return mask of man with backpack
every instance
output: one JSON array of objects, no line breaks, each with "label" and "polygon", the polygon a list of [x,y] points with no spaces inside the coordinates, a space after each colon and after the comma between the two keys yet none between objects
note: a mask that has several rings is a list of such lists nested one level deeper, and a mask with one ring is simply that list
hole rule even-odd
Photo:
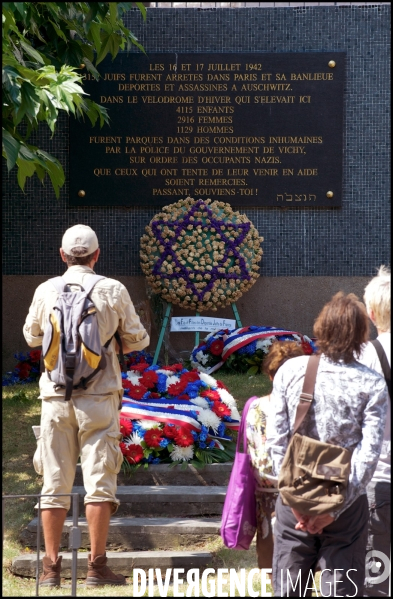
[{"label": "man with backpack", "polygon": [[[391,400],[389,396],[388,408],[381,453],[372,479],[367,487],[367,492],[369,507],[368,536],[366,563],[366,575],[364,597],[390,597],[390,556],[391,534],[390,520],[391,498]],[[359,361],[377,372],[385,378],[390,396],[391,364],[391,310],[390,306],[391,298],[391,276],[390,271],[386,266],[381,266],[376,277],[369,282],[365,289],[364,300],[369,318],[376,327],[378,334],[377,339],[366,344],[360,357]]]},{"label": "man with backpack", "polygon": [[80,456],[86,494],[84,499],[91,543],[86,584],[92,586],[107,584],[125,584],[124,576],[115,574],[109,569],[105,552],[111,514],[116,512],[120,501],[116,498],[117,478],[123,459],[119,444],[120,438],[119,411],[123,394],[121,372],[117,354],[143,350],[149,343],[149,336],[141,323],[125,286],[116,280],[95,275],[93,269],[99,258],[100,250],[96,234],[90,227],[78,224],[64,232],[60,254],[68,268],[63,276],[45,282],[36,289],[23,330],[26,341],[30,347],[42,346],[43,370],[40,380],[40,396],[42,403],[40,434],[34,459],[34,468],[43,478],[42,495],[50,495],[41,499],[42,519],[46,551],[40,585],[49,587],[60,586],[61,558],[58,554],[64,522],[70,506],[70,497],[49,496],[72,492],[77,460]]}]

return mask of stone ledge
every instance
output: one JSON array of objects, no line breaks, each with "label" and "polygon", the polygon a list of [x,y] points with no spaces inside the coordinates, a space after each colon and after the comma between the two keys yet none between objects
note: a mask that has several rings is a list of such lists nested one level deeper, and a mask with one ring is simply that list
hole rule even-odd
[{"label": "stone ledge", "polygon": [[[111,519],[107,543],[108,550],[130,551],[135,550],[141,551],[150,550],[175,550],[181,548],[191,549],[216,539],[220,535],[221,518],[182,518],[142,518],[119,517]],[[22,532],[19,540],[27,547],[36,547],[37,523],[37,518],[34,518]],[[90,543],[86,518],[79,518],[79,525],[81,532],[81,548],[89,549]],[[72,526],[72,518],[67,518],[64,526],[60,544],[61,549],[68,547],[69,531]],[[42,546],[43,548],[43,538],[41,537]]]},{"label": "stone ledge", "polygon": [[[145,486],[122,486],[118,487],[116,494],[121,501],[125,503],[133,503],[142,501],[152,503],[157,503],[161,504],[165,501],[170,501],[178,503],[192,502],[224,502],[227,491],[227,486],[156,486]],[[72,489],[72,493],[79,493],[82,497],[86,494],[83,486],[77,486]]]},{"label": "stone ledge", "polygon": [[[118,486],[164,486],[168,485],[175,486],[222,486],[228,484],[233,465],[233,462],[209,464],[201,468],[196,468],[188,463],[185,469],[178,465],[173,466],[170,464],[152,464],[146,469],[141,467],[131,474],[127,474],[122,471],[118,474]],[[83,478],[80,464],[77,464],[74,486],[83,486]]]}]

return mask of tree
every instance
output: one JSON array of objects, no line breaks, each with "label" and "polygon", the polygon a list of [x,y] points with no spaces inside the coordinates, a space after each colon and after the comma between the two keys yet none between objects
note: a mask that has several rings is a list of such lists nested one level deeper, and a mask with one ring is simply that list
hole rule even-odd
[{"label": "tree", "polygon": [[98,119],[101,127],[110,120],[106,109],[88,98],[83,89],[83,68],[99,79],[99,74],[96,67],[109,53],[115,58],[119,50],[129,49],[134,45],[144,51],[134,34],[124,26],[121,16],[135,5],[146,19],[146,10],[142,2],[3,2],[2,9],[3,57],[2,86],[3,90],[2,137],[2,153],[9,171],[16,166],[18,183],[23,191],[26,179],[36,174],[41,181],[48,175],[58,198],[65,178],[63,168],[57,159],[41,149],[28,143],[29,138],[41,122],[46,122],[53,135],[60,111],[65,111],[79,118],[87,116],[93,127]]}]

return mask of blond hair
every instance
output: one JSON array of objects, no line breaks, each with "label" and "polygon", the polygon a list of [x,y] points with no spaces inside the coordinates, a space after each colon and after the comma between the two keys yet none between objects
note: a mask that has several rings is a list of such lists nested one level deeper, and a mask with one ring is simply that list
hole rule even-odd
[{"label": "blond hair", "polygon": [[376,326],[379,331],[390,332],[391,324],[391,311],[390,307],[391,293],[391,276],[390,269],[383,265],[379,268],[377,276],[372,279],[365,288],[364,299],[369,317],[372,310]]}]

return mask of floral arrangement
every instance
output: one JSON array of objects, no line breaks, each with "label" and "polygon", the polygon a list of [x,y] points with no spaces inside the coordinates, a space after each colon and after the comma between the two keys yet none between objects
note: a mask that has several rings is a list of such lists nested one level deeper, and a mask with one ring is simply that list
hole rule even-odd
[{"label": "floral arrangement", "polygon": [[122,375],[124,392],[122,409],[120,415],[120,425],[123,438],[120,445],[127,466],[138,466],[142,464],[171,463],[175,464],[188,463],[199,466],[209,463],[231,461],[234,456],[234,443],[228,434],[228,430],[238,430],[240,417],[236,406],[236,402],[223,383],[204,373],[186,370],[182,364],[160,367],[139,364],[139,370],[135,368]]},{"label": "floral arrangement", "polygon": [[225,371],[229,371],[254,375],[261,372],[263,360],[271,345],[275,341],[294,341],[303,346],[305,354],[313,354],[316,350],[316,345],[309,337],[295,332],[273,327],[264,327],[250,326],[231,330],[219,330],[208,335],[198,346],[194,347],[190,357],[191,367],[205,373],[209,374],[221,368]]},{"label": "floral arrangement", "polygon": [[161,295],[168,302],[199,311],[210,309],[215,310],[237,301],[255,282],[259,275],[259,265],[262,255],[261,243],[263,240],[256,229],[245,215],[233,211],[230,205],[208,199],[196,201],[190,197],[165,207],[153,218],[141,239],[141,266],[149,284],[154,292]]},{"label": "floral arrangement", "polygon": [[26,353],[16,353],[14,356],[18,361],[13,371],[7,373],[2,379],[2,386],[6,386],[16,384],[25,384],[35,382],[40,378],[40,366],[41,350],[33,350]]},{"label": "floral arrangement", "polygon": [[143,350],[140,351],[135,351],[124,355],[124,360],[127,371],[134,370],[138,370],[139,368],[143,369],[149,367],[153,362],[153,357],[150,353]]}]

